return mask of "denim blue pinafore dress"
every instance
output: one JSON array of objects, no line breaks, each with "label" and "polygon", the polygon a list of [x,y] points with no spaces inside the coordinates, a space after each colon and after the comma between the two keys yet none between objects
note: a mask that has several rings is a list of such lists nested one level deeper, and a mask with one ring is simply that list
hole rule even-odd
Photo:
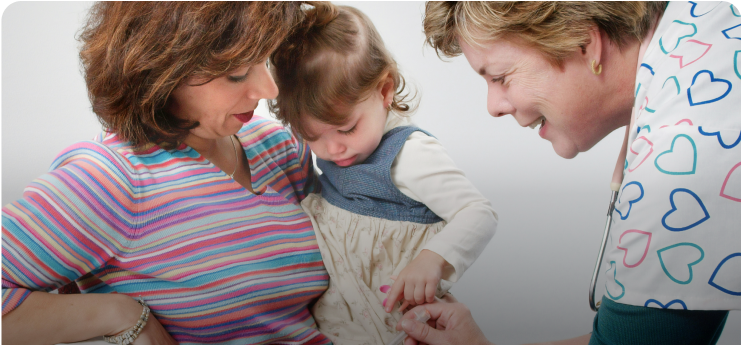
[{"label": "denim blue pinafore dress", "polygon": [[[320,330],[337,344],[383,344],[391,340],[397,332],[395,326],[401,315],[397,310],[390,314],[384,311],[383,304],[389,286],[393,284],[392,275],[396,275],[419,254],[427,241],[444,227],[445,222],[422,203],[414,200],[403,194],[393,183],[390,172],[392,164],[411,133],[418,131],[426,132],[414,126],[401,126],[388,131],[383,137],[377,149],[362,163],[348,167],[340,167],[332,162],[317,159],[317,164],[323,173],[320,177],[322,188],[321,195],[311,193],[302,203],[302,207],[312,220],[325,266],[330,276],[329,290],[315,303],[312,312]],[[442,281],[436,294],[441,295],[452,285],[446,281]]]}]

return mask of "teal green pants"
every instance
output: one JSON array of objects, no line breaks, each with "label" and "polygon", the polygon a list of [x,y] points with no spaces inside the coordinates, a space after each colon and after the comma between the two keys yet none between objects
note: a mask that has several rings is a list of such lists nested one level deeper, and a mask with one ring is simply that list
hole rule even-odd
[{"label": "teal green pants", "polygon": [[690,344],[695,345],[709,345],[716,344],[723,330],[729,311],[680,310],[651,308],[621,304],[603,297],[601,306],[594,319],[592,335],[589,345],[635,345],[644,344],[659,345],[663,344],[670,345]]}]

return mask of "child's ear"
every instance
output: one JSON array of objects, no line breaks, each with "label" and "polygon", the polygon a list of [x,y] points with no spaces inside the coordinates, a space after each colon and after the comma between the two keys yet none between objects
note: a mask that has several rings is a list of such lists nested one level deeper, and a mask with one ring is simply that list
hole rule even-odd
[{"label": "child's ear", "polygon": [[384,104],[390,104],[392,103],[395,92],[394,82],[393,78],[389,72],[386,77],[379,85],[379,91],[380,91],[384,101]]}]

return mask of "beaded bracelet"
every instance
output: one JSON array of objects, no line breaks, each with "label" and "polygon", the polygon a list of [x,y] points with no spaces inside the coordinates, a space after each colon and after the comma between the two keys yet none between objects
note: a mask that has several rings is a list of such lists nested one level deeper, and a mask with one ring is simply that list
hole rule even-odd
[{"label": "beaded bracelet", "polygon": [[109,343],[121,345],[131,345],[135,340],[146,325],[150,313],[150,309],[144,300],[140,296],[137,301],[143,308],[142,313],[139,319],[135,325],[131,328],[118,335],[112,336],[104,336],[104,340]]}]

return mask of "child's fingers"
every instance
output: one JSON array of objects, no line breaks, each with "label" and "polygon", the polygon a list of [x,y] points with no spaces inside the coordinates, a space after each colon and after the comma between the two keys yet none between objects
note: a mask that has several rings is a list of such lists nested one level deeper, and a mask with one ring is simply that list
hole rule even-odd
[{"label": "child's fingers", "polygon": [[405,284],[404,293],[404,298],[408,301],[412,302],[416,302],[415,297],[414,299],[415,291],[415,285],[410,283],[411,284]]},{"label": "child's fingers", "polygon": [[405,285],[402,279],[394,282],[387,296],[386,303],[384,307],[386,312],[389,313],[392,311],[393,307],[397,301],[401,299],[401,295],[404,291]]},{"label": "child's fingers", "polygon": [[427,303],[431,303],[434,302],[435,298],[435,293],[437,286],[437,284],[433,284],[428,282],[426,285],[425,290],[425,295]]},{"label": "child's fingers", "polygon": [[402,312],[407,308],[410,306],[409,302],[405,300],[401,305],[399,309],[400,312]]},{"label": "child's fingers", "polygon": [[425,285],[427,284],[416,284],[415,288],[414,289],[414,300],[418,306],[425,303]]}]

